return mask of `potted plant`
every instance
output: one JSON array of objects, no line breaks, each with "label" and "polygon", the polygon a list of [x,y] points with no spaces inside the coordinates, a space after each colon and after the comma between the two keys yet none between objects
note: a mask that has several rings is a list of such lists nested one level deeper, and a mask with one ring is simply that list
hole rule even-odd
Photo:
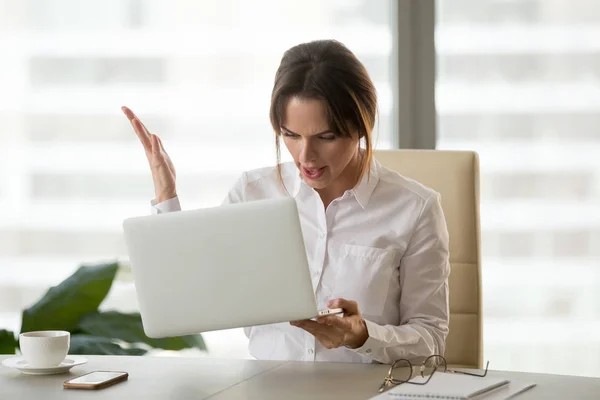
[{"label": "potted plant", "polygon": [[[21,332],[44,330],[65,330],[71,332],[71,338],[69,354],[124,355],[144,355],[151,347],[169,350],[179,350],[190,348],[207,349],[201,335],[194,335],[157,339],[151,339],[144,334],[140,313],[123,313],[115,311],[99,311],[99,307],[109,292],[119,268],[119,262],[112,262],[94,265],[82,265],[73,274],[58,285],[49,289],[42,298],[22,313]],[[0,333],[0,354],[14,354],[19,347],[18,336],[13,332],[2,329]]]}]

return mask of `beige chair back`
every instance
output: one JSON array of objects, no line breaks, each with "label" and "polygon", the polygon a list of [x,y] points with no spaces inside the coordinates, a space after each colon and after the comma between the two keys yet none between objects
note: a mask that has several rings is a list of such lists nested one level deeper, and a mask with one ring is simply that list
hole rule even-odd
[{"label": "beige chair back", "polygon": [[376,150],[373,155],[384,166],[425,185],[440,193],[450,239],[450,255],[451,271],[449,279],[450,305],[450,324],[445,353],[448,365],[481,368],[483,364],[482,337],[481,264],[480,245],[479,192],[479,159],[475,152],[463,151],[418,150]]}]

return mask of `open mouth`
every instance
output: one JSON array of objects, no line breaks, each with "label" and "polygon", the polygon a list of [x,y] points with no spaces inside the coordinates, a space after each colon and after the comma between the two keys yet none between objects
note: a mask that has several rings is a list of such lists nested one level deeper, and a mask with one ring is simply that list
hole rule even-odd
[{"label": "open mouth", "polygon": [[301,167],[302,174],[307,178],[312,180],[319,179],[324,173],[326,167],[318,168],[311,168]]}]

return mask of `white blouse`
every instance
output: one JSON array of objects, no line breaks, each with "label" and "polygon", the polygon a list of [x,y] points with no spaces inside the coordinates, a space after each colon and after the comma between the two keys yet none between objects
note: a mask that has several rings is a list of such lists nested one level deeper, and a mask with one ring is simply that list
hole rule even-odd
[{"label": "white blouse", "polygon": [[[328,300],[340,297],[356,301],[367,326],[369,337],[362,347],[355,349],[346,348],[326,349],[310,333],[286,323],[244,328],[249,340],[249,352],[257,359],[383,363],[389,364],[400,358],[413,358],[444,353],[449,317],[448,277],[450,273],[448,232],[438,193],[383,166],[374,159],[369,178],[367,174],[356,187],[335,200],[325,209],[318,193],[303,182],[294,163],[283,163],[281,171],[285,188],[281,185],[275,166],[243,173],[225,199],[224,204],[265,199],[291,195],[296,199],[318,307],[325,308]],[[154,214],[181,210],[178,197],[152,206]]]}]

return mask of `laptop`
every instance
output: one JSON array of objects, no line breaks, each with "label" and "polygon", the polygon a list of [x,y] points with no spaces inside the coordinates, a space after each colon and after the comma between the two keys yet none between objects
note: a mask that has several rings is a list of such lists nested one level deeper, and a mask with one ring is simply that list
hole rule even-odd
[{"label": "laptop", "polygon": [[150,338],[171,337],[210,331],[314,318],[318,313],[296,203],[292,197],[223,205],[218,207],[127,218],[123,223],[125,241],[132,269],[138,303],[145,333]]}]

